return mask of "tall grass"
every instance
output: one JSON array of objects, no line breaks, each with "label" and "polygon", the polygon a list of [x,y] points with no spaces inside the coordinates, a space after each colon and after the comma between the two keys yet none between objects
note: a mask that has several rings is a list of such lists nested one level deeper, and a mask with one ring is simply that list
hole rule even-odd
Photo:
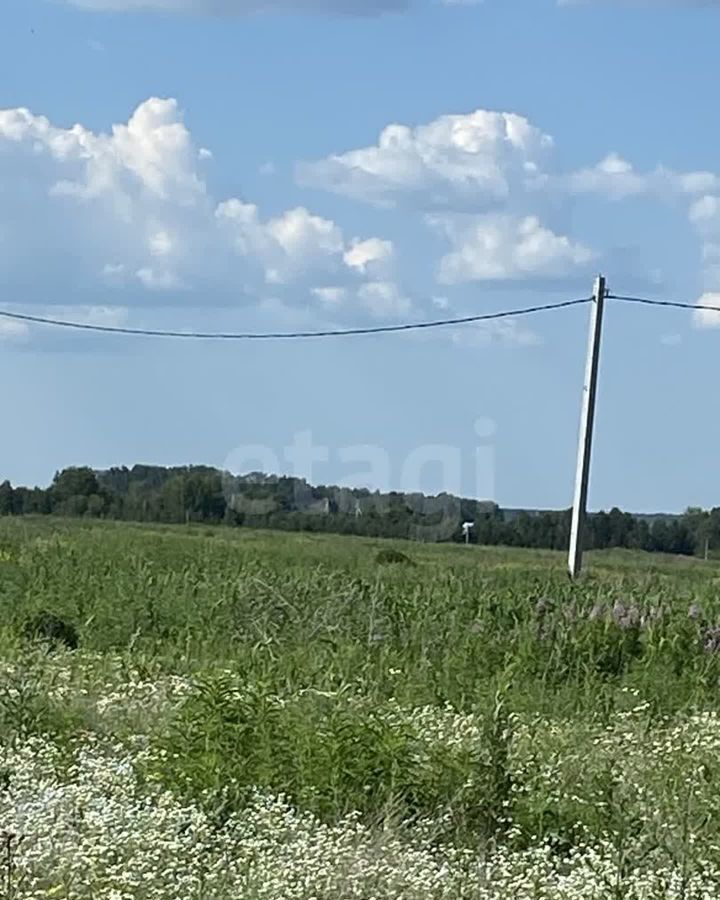
[{"label": "tall grass", "polygon": [[715,758],[720,746],[720,569],[714,564],[628,554],[592,554],[589,575],[576,585],[568,583],[560,554],[419,545],[330,537],[30,520],[0,521],[0,729],[8,749],[50,740],[70,766],[83,740],[112,740],[132,750],[138,783],[168,791],[180,803],[197,805],[219,829],[266,796],[279,797],[322,827],[334,828],[354,815],[369,828],[420,836],[427,843],[490,853],[552,853],[562,860],[595,848],[613,874],[597,896],[620,897],[641,868],[670,871],[681,888],[664,896],[688,897],[720,861],[720,775]]}]

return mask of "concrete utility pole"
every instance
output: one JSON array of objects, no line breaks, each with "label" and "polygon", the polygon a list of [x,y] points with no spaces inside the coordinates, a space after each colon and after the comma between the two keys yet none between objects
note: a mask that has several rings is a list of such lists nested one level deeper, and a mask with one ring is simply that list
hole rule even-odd
[{"label": "concrete utility pole", "polygon": [[574,501],[572,515],[568,564],[570,577],[575,579],[582,569],[583,539],[586,511],[596,398],[604,303],[606,295],[606,284],[604,276],[598,276],[594,288],[591,311],[588,350],[583,396],[578,452]]}]

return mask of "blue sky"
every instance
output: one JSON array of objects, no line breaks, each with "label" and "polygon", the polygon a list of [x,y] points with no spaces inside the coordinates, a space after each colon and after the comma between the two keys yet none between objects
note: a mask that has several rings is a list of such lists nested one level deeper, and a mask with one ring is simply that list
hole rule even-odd
[{"label": "blue sky", "polygon": [[[720,4],[505,1],[446,5],[436,0],[5,0],[0,35],[0,308],[92,323],[200,330],[279,330],[385,324],[482,312],[587,296],[597,271],[604,271],[611,290],[720,306],[720,125],[715,94],[720,68],[716,47]],[[588,310],[582,307],[508,322],[421,334],[290,343],[208,344],[61,332],[0,320],[0,369],[5,415],[0,474],[16,483],[46,483],[60,466],[198,462],[253,469],[251,456],[321,482],[463,492],[513,506],[561,507],[571,502]],[[640,308],[611,303],[607,311],[590,501],[594,508],[616,505],[639,511],[720,505],[715,455],[720,438],[712,385],[720,341],[720,314]],[[313,467],[297,448],[310,441]]]}]

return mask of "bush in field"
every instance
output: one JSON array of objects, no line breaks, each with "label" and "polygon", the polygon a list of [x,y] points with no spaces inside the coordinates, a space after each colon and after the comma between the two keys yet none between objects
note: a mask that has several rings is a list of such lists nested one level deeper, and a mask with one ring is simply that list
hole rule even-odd
[{"label": "bush in field", "polygon": [[24,630],[25,636],[29,639],[60,645],[72,650],[77,649],[79,642],[77,631],[73,624],[50,612],[42,611],[29,618],[25,623]]},{"label": "bush in field", "polygon": [[376,562],[381,565],[396,564],[410,566],[415,566],[414,562],[404,553],[393,548],[384,548],[376,553]]},{"label": "bush in field", "polygon": [[184,704],[168,733],[159,742],[163,766],[156,776],[190,796],[221,795],[237,810],[259,789],[287,796],[300,807],[329,822],[346,813],[359,812],[370,821],[411,821],[443,816],[452,829],[491,835],[503,829],[512,785],[508,769],[511,730],[501,703],[472,722],[472,739],[449,743],[443,736],[452,732],[453,713],[449,710],[434,712],[430,707],[415,714],[391,704],[379,705],[345,692],[334,694],[309,690],[281,697],[227,675],[203,680],[194,694]]}]

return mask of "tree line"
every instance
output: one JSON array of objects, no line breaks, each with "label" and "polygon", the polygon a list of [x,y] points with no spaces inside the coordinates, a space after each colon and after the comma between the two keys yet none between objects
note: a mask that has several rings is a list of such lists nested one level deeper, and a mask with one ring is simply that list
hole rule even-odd
[{"label": "tree line", "polygon": [[[51,515],[167,523],[193,522],[298,531],[326,532],[435,541],[464,541],[463,522],[474,522],[470,535],[471,543],[547,549],[564,549],[569,541],[570,511],[507,511],[492,503],[442,494],[437,497],[330,486],[312,486],[302,479],[258,473],[236,476],[205,466],[166,467],[138,465],[99,471],[86,467],[73,467],[57,472],[49,488],[14,487],[6,480],[0,484],[0,515]],[[589,515],[584,542],[588,549],[626,548],[685,555],[698,555],[720,548],[720,507],[707,511],[692,507],[680,516],[638,516],[616,509]]]}]

